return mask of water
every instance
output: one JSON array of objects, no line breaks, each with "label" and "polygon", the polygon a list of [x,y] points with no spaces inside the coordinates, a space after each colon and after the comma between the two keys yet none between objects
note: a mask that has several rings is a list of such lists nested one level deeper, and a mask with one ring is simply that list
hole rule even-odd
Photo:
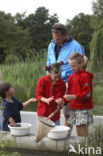
[{"label": "water", "polygon": [[50,152],[40,151],[42,152],[38,151],[32,151],[24,150],[26,151],[23,150],[21,151],[15,150],[22,155],[19,156],[68,156],[68,152],[63,153],[65,152]]}]

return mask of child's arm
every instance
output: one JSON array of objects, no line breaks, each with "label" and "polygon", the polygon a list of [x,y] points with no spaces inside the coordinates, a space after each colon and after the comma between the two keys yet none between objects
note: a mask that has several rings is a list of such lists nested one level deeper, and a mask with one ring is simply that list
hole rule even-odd
[{"label": "child's arm", "polygon": [[41,78],[38,82],[36,92],[36,96],[38,101],[43,102],[47,104],[49,104],[53,99],[54,101],[54,97],[53,96],[48,98],[45,98],[45,91],[44,87],[45,85],[45,81],[42,79]]},{"label": "child's arm", "polygon": [[49,98],[42,97],[41,96],[40,101],[48,104],[53,100],[54,100],[54,97],[53,96]]},{"label": "child's arm", "polygon": [[12,117],[10,117],[9,120],[10,124],[15,127],[18,127],[18,123],[17,125],[16,123]]},{"label": "child's arm", "polygon": [[65,93],[64,98],[68,101],[75,99],[76,99],[76,96],[74,95],[66,94]]},{"label": "child's arm", "polygon": [[76,95],[72,95],[68,94],[63,97],[67,99],[66,100],[70,101],[71,100],[75,99],[79,102],[83,102],[87,101],[91,98],[92,94],[92,90],[89,78],[90,77],[87,76],[83,77],[81,83],[82,89],[83,90],[74,94]]},{"label": "child's arm", "polygon": [[80,102],[84,102],[89,100],[92,96],[92,82],[90,82],[90,78],[87,76],[86,76],[82,78],[81,87],[82,85],[82,91],[79,92],[75,94],[76,98],[77,101]]},{"label": "child's arm", "polygon": [[70,87],[71,83],[70,84],[72,77],[71,75],[68,80],[68,85],[67,92],[64,96],[64,100],[65,99],[67,103],[71,100],[76,99],[76,96],[75,95],[71,95],[70,92],[71,85]]},{"label": "child's arm", "polygon": [[27,101],[21,104],[23,104],[23,107],[25,107],[32,102],[36,102],[38,100],[36,98],[32,98]]}]

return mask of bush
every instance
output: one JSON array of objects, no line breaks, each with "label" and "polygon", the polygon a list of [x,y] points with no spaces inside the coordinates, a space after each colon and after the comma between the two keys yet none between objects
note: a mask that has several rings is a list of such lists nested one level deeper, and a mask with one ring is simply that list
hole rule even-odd
[{"label": "bush", "polygon": [[12,64],[18,63],[19,61],[18,57],[14,55],[7,55],[5,59],[4,63],[9,65]]},{"label": "bush", "polygon": [[14,148],[13,150],[12,147],[13,142],[8,140],[3,140],[0,144],[0,156],[21,156],[21,154],[17,152],[14,152]]}]

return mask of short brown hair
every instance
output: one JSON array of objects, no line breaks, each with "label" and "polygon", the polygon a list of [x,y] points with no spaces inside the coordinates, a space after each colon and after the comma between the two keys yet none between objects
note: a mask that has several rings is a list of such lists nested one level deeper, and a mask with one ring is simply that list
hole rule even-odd
[{"label": "short brown hair", "polygon": [[54,72],[52,73],[57,74],[62,70],[61,67],[64,63],[65,62],[61,61],[60,62],[52,64],[48,66],[45,66],[45,71],[48,71],[49,73]]},{"label": "short brown hair", "polygon": [[5,92],[9,90],[10,87],[11,89],[12,85],[10,83],[6,82],[5,83],[1,83],[0,86],[0,97],[5,98],[6,96]]},{"label": "short brown hair", "polygon": [[57,34],[59,32],[61,32],[62,35],[66,35],[67,33],[67,31],[64,25],[59,23],[55,24],[54,25],[52,28],[52,33]]}]

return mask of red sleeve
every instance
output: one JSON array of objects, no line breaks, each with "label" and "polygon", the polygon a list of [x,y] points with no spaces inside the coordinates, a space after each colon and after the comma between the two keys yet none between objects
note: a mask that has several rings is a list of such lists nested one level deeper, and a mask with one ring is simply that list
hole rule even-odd
[{"label": "red sleeve", "polygon": [[67,94],[70,94],[71,82],[71,75],[68,80],[68,83]]},{"label": "red sleeve", "polygon": [[45,97],[44,87],[44,83],[43,79],[40,79],[37,84],[36,95],[37,100],[39,100],[40,102],[41,97]]},{"label": "red sleeve", "polygon": [[64,94],[65,96],[66,89],[65,82],[62,82],[59,87],[59,93],[57,93],[57,97],[56,95],[55,100],[61,98],[63,98]]},{"label": "red sleeve", "polygon": [[81,83],[81,88],[82,86],[81,92],[76,93],[75,96],[76,94],[76,99],[78,102],[82,102],[87,101],[91,98],[92,92],[92,86],[89,76],[84,76],[86,77],[83,77],[80,83]]},{"label": "red sleeve", "polygon": [[65,82],[62,82],[60,86],[60,91],[56,97],[55,100],[60,99],[58,98],[63,98],[63,99],[63,100],[66,105],[67,102],[65,98],[64,100],[63,95],[64,96],[66,92],[66,87]]}]

